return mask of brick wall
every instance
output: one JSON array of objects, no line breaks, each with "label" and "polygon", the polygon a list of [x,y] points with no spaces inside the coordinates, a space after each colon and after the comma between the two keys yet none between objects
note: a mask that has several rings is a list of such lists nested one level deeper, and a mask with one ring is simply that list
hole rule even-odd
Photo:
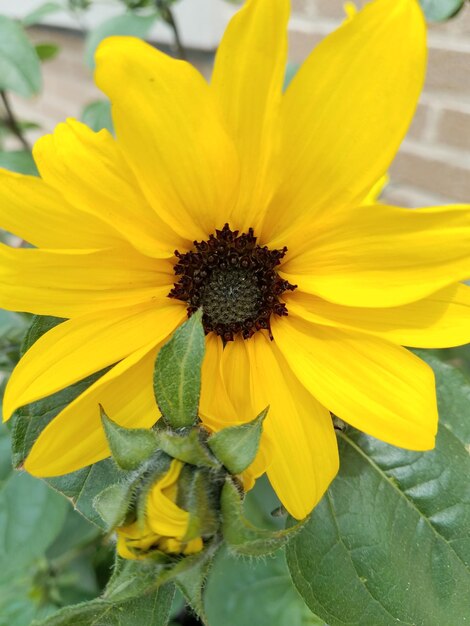
[{"label": "brick wall", "polygon": [[[386,200],[395,204],[420,206],[442,202],[470,202],[470,7],[448,23],[429,25],[429,63],[426,84],[414,122],[391,170],[391,182],[385,193]],[[314,45],[341,22],[344,16],[342,0],[293,0],[294,14],[291,24],[291,60],[298,62],[303,60]],[[356,5],[364,5],[365,1],[358,1]]]},{"label": "brick wall", "polygon": [[[427,82],[414,122],[391,171],[391,183],[385,193],[386,200],[399,205],[422,206],[438,203],[470,202],[470,7],[457,18],[447,23],[431,26],[429,37],[430,50]],[[27,118],[39,121],[43,127],[42,132],[48,132],[60,121],[68,116],[78,117],[84,104],[100,95],[93,85],[91,74],[83,65],[83,39],[77,34],[38,28],[31,34],[36,41],[56,41],[62,48],[59,57],[44,66],[44,94],[33,102],[15,101],[18,111]],[[292,61],[298,62],[305,58],[315,44],[343,20],[343,0],[293,0],[294,12],[291,23],[290,56]],[[210,71],[211,55],[195,54],[194,59],[207,75]],[[364,4],[363,0],[356,3]]]}]

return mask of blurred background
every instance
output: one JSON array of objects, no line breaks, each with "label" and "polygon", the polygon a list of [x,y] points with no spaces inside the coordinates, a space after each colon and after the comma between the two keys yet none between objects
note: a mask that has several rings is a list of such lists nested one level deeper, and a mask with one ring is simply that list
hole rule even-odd
[{"label": "blurred background", "polygon": [[[384,194],[386,202],[407,206],[423,206],[442,203],[468,202],[470,198],[470,5],[449,21],[429,24],[429,65],[427,81],[414,122],[390,173],[391,181]],[[40,94],[31,99],[11,95],[15,112],[20,118],[39,125],[25,132],[30,143],[40,135],[51,131],[58,122],[70,116],[83,119],[84,111],[88,104],[103,97],[93,85],[91,64],[93,51],[102,36],[119,31],[146,37],[160,47],[177,53],[174,43],[174,31],[164,20],[149,17],[147,2],[134,1],[98,0],[91,2],[74,0],[61,3],[67,10],[58,10],[59,3],[42,3],[38,0],[0,0],[0,14],[22,19],[38,7],[50,6],[28,30],[29,38],[35,43],[60,48],[43,65],[43,87]],[[220,0],[181,0],[170,5],[187,56],[206,76],[210,76],[214,52],[227,22],[237,8],[236,3]],[[290,60],[293,68],[305,58],[316,44],[342,21],[344,14],[343,0],[293,0],[293,14],[290,26]],[[98,127],[106,122],[95,119],[104,111],[98,104],[85,111],[85,120]],[[134,9],[126,24],[121,22],[125,4]],[[6,147],[16,149],[18,142],[11,136]],[[359,6],[365,4],[363,0],[355,3]],[[80,5],[89,5],[84,11]]]}]

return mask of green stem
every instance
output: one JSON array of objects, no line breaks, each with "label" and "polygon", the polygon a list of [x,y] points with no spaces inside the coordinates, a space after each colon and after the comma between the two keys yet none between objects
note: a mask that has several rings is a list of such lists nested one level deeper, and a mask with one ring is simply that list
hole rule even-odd
[{"label": "green stem", "polygon": [[20,142],[26,151],[31,152],[31,148],[28,142],[24,136],[18,123],[12,108],[7,94],[5,90],[0,90],[0,97],[5,109],[6,117],[5,122],[7,126]]},{"label": "green stem", "polygon": [[172,10],[167,6],[165,6],[164,0],[156,0],[156,5],[163,19],[168,26],[172,29],[174,37],[176,49],[177,49],[178,55],[182,60],[187,60],[187,54],[182,42],[178,26],[174,17]]}]

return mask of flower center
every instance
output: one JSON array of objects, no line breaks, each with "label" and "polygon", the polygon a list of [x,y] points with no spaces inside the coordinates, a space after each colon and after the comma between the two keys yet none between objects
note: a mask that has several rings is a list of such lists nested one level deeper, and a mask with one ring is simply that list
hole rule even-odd
[{"label": "flower center", "polygon": [[232,341],[237,333],[241,333],[244,338],[249,338],[258,330],[267,329],[271,337],[270,322],[271,315],[286,316],[288,312],[286,305],[278,299],[287,290],[293,291],[296,287],[280,277],[275,270],[288,249],[271,250],[265,246],[258,245],[252,229],[239,235],[239,231],[232,231],[226,223],[222,230],[216,230],[216,235],[211,235],[207,241],[194,242],[194,248],[186,253],[174,252],[178,260],[174,267],[175,275],[179,278],[168,296],[188,303],[188,317],[202,306],[203,312],[203,323],[206,333],[214,332],[222,337],[224,341]]}]

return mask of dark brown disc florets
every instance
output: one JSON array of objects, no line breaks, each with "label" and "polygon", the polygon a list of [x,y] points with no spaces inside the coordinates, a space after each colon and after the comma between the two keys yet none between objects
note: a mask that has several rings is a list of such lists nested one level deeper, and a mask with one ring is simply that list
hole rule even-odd
[{"label": "dark brown disc florets", "polygon": [[293,290],[297,287],[280,277],[275,270],[288,249],[272,250],[258,244],[252,228],[240,235],[238,230],[232,231],[226,223],[222,230],[216,230],[216,235],[211,235],[207,241],[194,242],[194,249],[186,253],[175,252],[178,261],[174,267],[175,274],[180,278],[168,296],[188,303],[188,317],[202,307],[203,313],[203,322],[206,333],[214,332],[222,337],[224,341],[232,341],[237,333],[241,333],[244,338],[250,338],[256,331],[264,329],[270,332],[270,319],[272,314],[283,316],[288,315],[287,306],[278,299],[287,290]]}]

